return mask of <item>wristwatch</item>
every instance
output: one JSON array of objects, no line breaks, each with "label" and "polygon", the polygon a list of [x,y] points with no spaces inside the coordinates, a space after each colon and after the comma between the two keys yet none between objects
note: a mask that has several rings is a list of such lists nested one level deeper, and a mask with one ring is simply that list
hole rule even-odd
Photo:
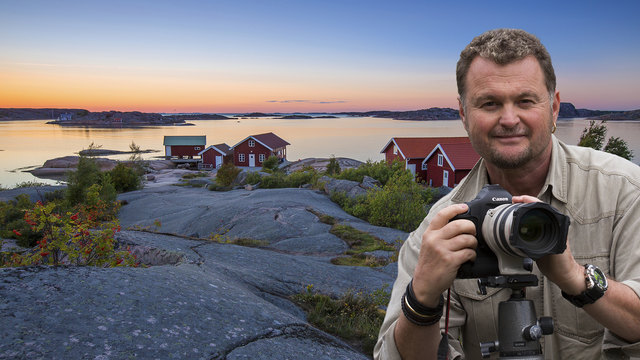
[{"label": "wristwatch", "polygon": [[587,264],[585,267],[585,278],[587,289],[578,295],[570,295],[562,291],[562,296],[577,307],[581,308],[585,305],[593,303],[603,296],[608,287],[608,282],[606,277],[602,271],[596,265]]}]

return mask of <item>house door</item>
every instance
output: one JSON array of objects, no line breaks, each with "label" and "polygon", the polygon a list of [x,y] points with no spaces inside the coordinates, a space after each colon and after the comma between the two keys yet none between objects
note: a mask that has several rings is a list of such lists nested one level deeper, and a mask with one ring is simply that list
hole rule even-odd
[{"label": "house door", "polygon": [[249,154],[249,167],[255,167],[255,154]]},{"label": "house door", "polygon": [[449,186],[449,172],[446,170],[444,170],[443,173],[443,186]]},{"label": "house door", "polygon": [[216,168],[220,168],[222,164],[223,160],[223,156],[216,156]]},{"label": "house door", "polygon": [[407,164],[407,168],[411,173],[411,174],[415,176],[416,170],[416,165],[414,164]]}]

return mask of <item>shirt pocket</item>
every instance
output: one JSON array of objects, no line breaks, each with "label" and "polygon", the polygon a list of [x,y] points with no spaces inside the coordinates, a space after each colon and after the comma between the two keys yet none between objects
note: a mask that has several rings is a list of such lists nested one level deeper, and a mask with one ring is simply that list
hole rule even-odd
[{"label": "shirt pocket", "polygon": [[456,325],[462,326],[462,335],[465,352],[469,358],[480,358],[480,350],[479,343],[498,340],[498,317],[499,303],[509,299],[511,294],[511,289],[487,288],[487,294],[482,295],[479,291],[477,279],[455,279],[453,289],[458,296],[460,304],[465,312],[464,317],[460,320],[464,323]]},{"label": "shirt pocket", "polygon": [[[585,344],[591,344],[597,341],[601,341],[604,331],[604,327],[594,319],[581,308],[576,307],[562,296],[561,291],[555,284],[549,283],[549,289],[551,297],[550,302],[551,313],[554,323],[554,332],[561,336],[567,337]],[[608,276],[609,272],[608,259],[599,257],[586,260],[582,259],[578,261],[583,264],[592,264],[597,266]]]}]

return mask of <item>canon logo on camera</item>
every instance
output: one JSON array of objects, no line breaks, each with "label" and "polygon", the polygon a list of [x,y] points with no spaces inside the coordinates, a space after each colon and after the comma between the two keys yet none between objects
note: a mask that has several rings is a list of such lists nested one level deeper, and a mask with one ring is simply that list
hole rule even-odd
[{"label": "canon logo on camera", "polygon": [[492,201],[497,202],[509,201],[509,198],[505,197],[504,198],[496,197],[492,197]]}]

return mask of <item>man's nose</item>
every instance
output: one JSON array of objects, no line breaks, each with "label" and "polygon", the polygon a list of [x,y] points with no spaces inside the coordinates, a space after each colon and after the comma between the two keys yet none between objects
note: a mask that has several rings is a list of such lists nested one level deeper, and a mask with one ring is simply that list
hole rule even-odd
[{"label": "man's nose", "polygon": [[504,104],[501,111],[499,124],[506,128],[511,128],[515,126],[520,122],[519,115],[516,107],[512,104]]}]

